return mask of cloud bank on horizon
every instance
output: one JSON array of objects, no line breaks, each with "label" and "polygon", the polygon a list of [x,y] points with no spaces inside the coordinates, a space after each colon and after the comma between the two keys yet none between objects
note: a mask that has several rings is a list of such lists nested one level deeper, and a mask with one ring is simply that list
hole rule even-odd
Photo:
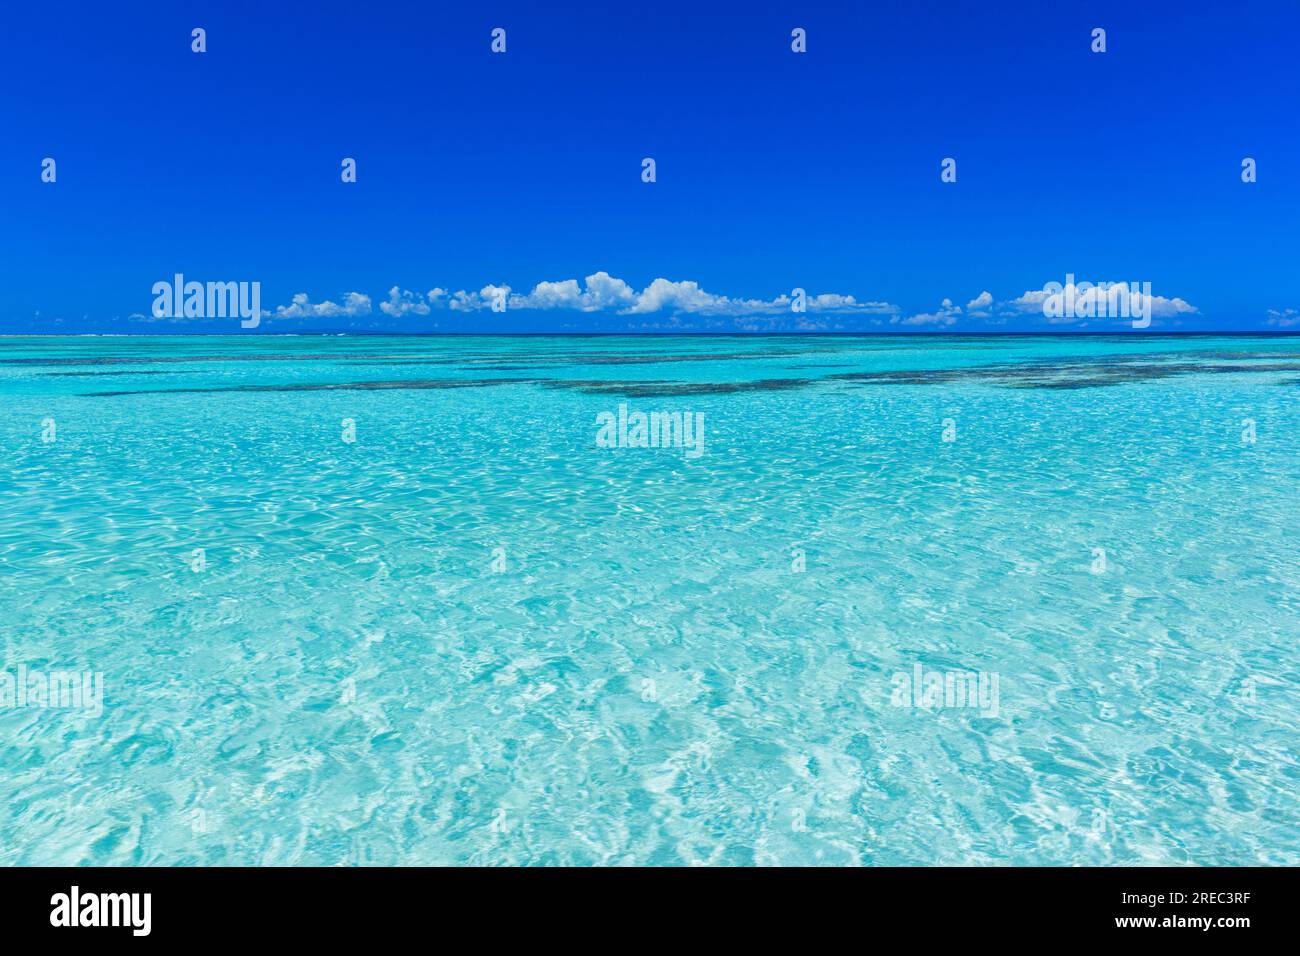
[{"label": "cloud bank on horizon", "polygon": [[[435,316],[438,312],[461,313],[507,312],[597,314],[625,320],[628,327],[656,327],[641,320],[653,317],[685,330],[688,319],[776,320],[789,317],[792,328],[814,330],[846,327],[842,320],[853,319],[853,327],[945,330],[959,325],[997,328],[1014,319],[1039,319],[1045,325],[1090,326],[1086,318],[1046,316],[1044,304],[1050,294],[1045,287],[1000,300],[985,288],[962,306],[946,297],[931,311],[911,311],[888,301],[835,292],[810,293],[798,288],[769,299],[726,295],[705,290],[698,281],[656,278],[638,291],[631,283],[600,270],[580,279],[538,281],[529,291],[518,291],[509,285],[488,283],[476,290],[454,290],[438,286],[418,292],[393,285],[377,306],[378,315],[392,320]],[[323,319],[358,319],[376,315],[373,297],[353,291],[314,303],[306,292],[295,294],[289,304],[276,307],[267,317],[282,320]],[[1181,297],[1146,295],[1152,317],[1169,319],[1198,314],[1201,310]],[[1271,310],[1265,324],[1280,327],[1300,323],[1296,310]],[[1064,287],[1073,296],[1073,282]],[[762,328],[738,323],[737,328]]]}]

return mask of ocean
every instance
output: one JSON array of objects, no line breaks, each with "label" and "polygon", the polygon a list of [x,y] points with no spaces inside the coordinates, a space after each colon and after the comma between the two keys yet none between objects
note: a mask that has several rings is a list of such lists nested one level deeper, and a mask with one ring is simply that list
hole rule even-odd
[{"label": "ocean", "polygon": [[0,864],[284,865],[1009,865],[1300,864],[1300,338],[1127,336],[60,337],[0,338]]}]

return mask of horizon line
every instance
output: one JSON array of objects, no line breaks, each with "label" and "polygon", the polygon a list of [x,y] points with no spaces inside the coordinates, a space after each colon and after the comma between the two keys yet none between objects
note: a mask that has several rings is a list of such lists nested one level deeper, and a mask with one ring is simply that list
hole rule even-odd
[{"label": "horizon line", "polygon": [[981,331],[977,332],[935,331],[833,331],[829,330],[773,331],[685,331],[491,332],[461,332],[439,331],[415,332],[389,331],[349,331],[331,330],[292,332],[97,332],[0,333],[0,340],[36,338],[209,338],[352,337],[396,337],[413,338],[436,337],[725,337],[733,338],[772,337],[991,338],[1073,338],[1088,337],[1111,338],[1218,337],[1283,337],[1300,336],[1300,329],[1294,330],[1098,331],[1050,332],[1023,331],[1015,332]]}]

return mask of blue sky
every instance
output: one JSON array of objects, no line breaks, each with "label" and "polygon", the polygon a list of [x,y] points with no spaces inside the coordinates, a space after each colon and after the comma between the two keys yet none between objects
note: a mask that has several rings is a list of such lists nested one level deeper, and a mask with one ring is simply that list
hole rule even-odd
[{"label": "blue sky", "polygon": [[[193,281],[260,281],[264,332],[597,330],[1098,331],[1130,324],[1099,319],[1050,324],[1027,293],[1073,273],[1081,280],[1150,282],[1156,308],[1151,330],[1300,330],[1300,72],[1294,67],[1300,15],[1297,3],[756,3],[530,4],[324,3],[293,11],[257,2],[9,5],[0,16],[0,185],[0,332],[240,332],[231,319],[155,320],[151,286],[180,272]],[[813,303],[797,315],[783,298],[800,287]],[[509,287],[504,314],[486,307],[492,288]],[[807,29],[807,54],[790,51],[792,28]],[[357,183],[340,182],[342,158],[357,159]],[[944,157],[957,159],[957,183],[939,181]],[[207,53],[191,52],[191,28],[207,30]],[[492,28],[506,28],[506,53],[490,52]],[[1242,158],[1257,160],[1258,182],[1241,182]],[[1107,52],[1090,51],[1092,28],[1106,28]],[[657,182],[641,182],[642,158],[655,158]],[[56,159],[57,182],[41,182],[43,158]]]}]

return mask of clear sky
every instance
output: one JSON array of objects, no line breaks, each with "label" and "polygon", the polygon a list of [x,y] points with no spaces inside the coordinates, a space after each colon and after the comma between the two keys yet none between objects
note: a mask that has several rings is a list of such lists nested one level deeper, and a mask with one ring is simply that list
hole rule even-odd
[{"label": "clear sky", "polygon": [[[232,319],[154,319],[152,285],[182,272],[187,280],[261,282],[262,332],[600,330],[1096,331],[1130,325],[1102,319],[1050,324],[1026,293],[1074,273],[1079,280],[1150,282],[1156,306],[1152,330],[1300,330],[1300,3],[1278,2],[720,3],[703,2],[438,4],[426,2],[7,4],[0,16],[0,242],[0,332],[240,332]],[[786,299],[797,286],[812,300],[807,313],[792,313]],[[342,158],[356,159],[357,182],[341,182]],[[941,160],[957,160],[957,182],[941,182]],[[1256,159],[1258,182],[1242,183],[1243,158]],[[193,27],[206,29],[206,53],[191,52]],[[807,53],[791,51],[793,28],[806,29]],[[506,29],[506,53],[490,51],[494,27]],[[1106,53],[1091,52],[1093,28],[1106,29]],[[41,182],[44,158],[55,159],[56,182]],[[655,159],[656,182],[642,182],[643,158]],[[486,306],[506,286],[505,313]]]}]

